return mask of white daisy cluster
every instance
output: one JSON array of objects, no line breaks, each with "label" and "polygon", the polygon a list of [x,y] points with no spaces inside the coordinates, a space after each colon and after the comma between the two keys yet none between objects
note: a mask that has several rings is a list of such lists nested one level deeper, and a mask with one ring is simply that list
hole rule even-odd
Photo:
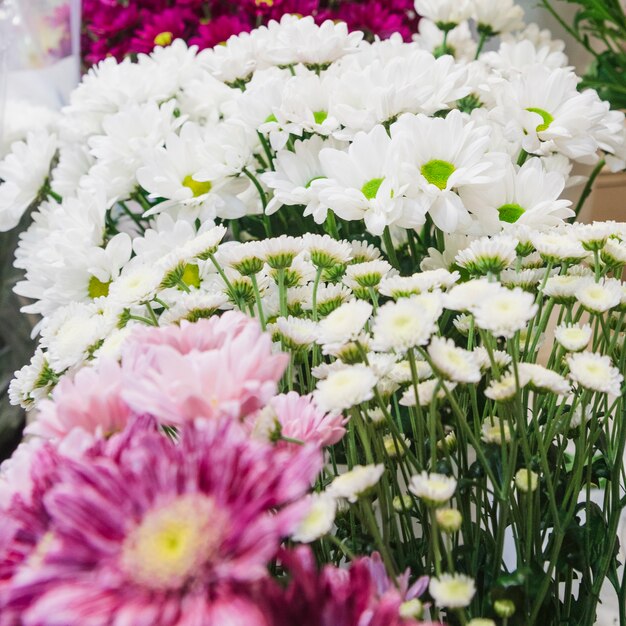
[{"label": "white daisy cluster", "polygon": [[[229,221],[240,238],[315,230],[380,236],[387,232],[397,245],[432,224],[445,233],[483,235],[511,229],[511,225],[554,226],[573,215],[570,203],[559,196],[569,183],[572,162],[594,163],[603,157],[617,170],[625,165],[624,114],[610,111],[593,90],[577,92],[577,77],[567,66],[559,44],[532,29],[503,40],[499,48],[471,62],[432,50],[423,36],[408,44],[397,37],[369,44],[342,24],[315,25],[312,19],[286,16],[279,22],[229,39],[225,45],[200,52],[179,40],[133,62],[107,59],[88,72],[58,120],[16,142],[0,164],[0,229],[11,229],[29,207],[36,206],[33,224],[23,239],[18,261],[28,276],[17,292],[38,301],[28,311],[47,315],[87,291],[90,281],[106,282],[116,277],[129,259],[129,242],[152,228],[164,232],[156,217],[163,213],[172,220],[172,234],[191,225]],[[501,34],[519,26],[501,6],[476,0],[468,14],[463,3],[436,3],[436,23],[448,24],[469,17]]]}]

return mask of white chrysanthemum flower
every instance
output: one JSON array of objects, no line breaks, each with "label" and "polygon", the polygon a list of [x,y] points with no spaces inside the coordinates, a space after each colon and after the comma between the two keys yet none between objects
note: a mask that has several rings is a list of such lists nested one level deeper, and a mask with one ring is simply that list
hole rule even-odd
[{"label": "white chrysanthemum flower", "polygon": [[59,309],[50,317],[45,319],[41,333],[41,346],[48,348],[47,359],[53,369],[60,372],[70,367],[81,364],[115,326],[114,320],[108,319],[99,313],[97,305],[73,303]]},{"label": "white chrysanthemum flower", "polygon": [[602,251],[602,257],[605,261],[609,261],[610,264],[622,265],[626,265],[626,241],[622,241],[611,238],[606,243]]},{"label": "white chrysanthemum flower", "polygon": [[33,133],[28,133],[25,141],[15,142],[11,147],[11,151],[0,162],[0,225],[0,231],[8,231],[16,226],[27,209],[37,198],[48,176],[51,162],[57,149],[57,137],[44,131]]},{"label": "white chrysanthemum flower", "polygon": [[485,618],[475,618],[470,620],[467,624],[467,626],[497,626],[495,621],[491,619]]},{"label": "white chrysanthemum flower", "polygon": [[466,20],[471,16],[472,6],[467,0],[415,0],[415,8],[418,15],[422,16],[438,24],[447,25],[451,25],[458,24]]},{"label": "white chrysanthemum flower", "polygon": [[500,286],[496,283],[490,282],[485,279],[475,279],[453,286],[443,297],[445,308],[456,311],[468,311],[479,305],[485,298],[500,292]]},{"label": "white chrysanthemum flower", "polygon": [[473,13],[472,14],[478,26],[479,32],[485,32],[492,35],[511,32],[523,28],[524,24],[524,11],[522,7],[514,3],[514,0],[472,0]]},{"label": "white chrysanthemum flower", "polygon": [[568,394],[571,390],[570,385],[564,377],[556,372],[534,363],[518,363],[518,374],[521,379],[525,381],[535,390],[543,392],[550,392],[559,395],[563,395]]},{"label": "white chrysanthemum flower", "polygon": [[481,431],[481,439],[486,443],[498,445],[502,445],[503,443],[510,443],[511,439],[511,434],[509,425],[507,421],[497,416],[488,416],[483,423]]},{"label": "white chrysanthemum flower", "polygon": [[505,76],[509,76],[516,72],[524,72],[536,64],[542,64],[552,69],[561,68],[568,66],[568,59],[561,49],[555,49],[548,44],[536,43],[528,39],[522,39],[521,41],[509,40],[502,41],[498,50],[481,54],[481,61]]},{"label": "white chrysanthemum flower", "polygon": [[465,350],[456,346],[453,340],[434,336],[428,348],[428,352],[436,370],[449,380],[459,383],[478,383],[482,378],[479,362],[473,352]]},{"label": "white chrysanthemum flower", "polygon": [[501,288],[498,292],[489,295],[479,304],[471,308],[475,318],[476,327],[487,330],[495,335],[509,338],[514,336],[519,331],[526,327],[528,321],[536,315],[538,308],[533,295],[518,288],[512,290]]},{"label": "white chrysanthemum flower", "polygon": [[121,306],[129,306],[152,300],[160,288],[161,283],[164,277],[163,269],[151,265],[135,263],[135,264],[127,266],[126,270],[116,279],[110,284],[108,298]]},{"label": "white chrysanthemum flower", "polygon": [[329,533],[332,529],[334,524],[337,508],[337,503],[335,498],[331,495],[327,493],[311,494],[307,499],[309,509],[300,522],[292,535],[292,539],[297,542],[306,543],[310,543],[320,538]]},{"label": "white chrysanthemum flower", "polygon": [[195,322],[201,319],[210,317],[220,310],[231,308],[227,295],[222,292],[207,292],[203,290],[195,290],[187,293],[176,290],[176,297],[165,299],[171,302],[170,306],[162,312],[159,318],[159,325],[166,325],[178,323],[184,320]]},{"label": "white chrysanthemum flower", "polygon": [[596,283],[593,279],[584,280],[575,293],[576,298],[584,308],[593,313],[603,313],[619,305],[622,299],[622,282],[613,278],[608,278]]},{"label": "white chrysanthemum flower", "polygon": [[582,260],[588,256],[589,252],[585,250],[580,242],[569,236],[564,234],[540,233],[535,234],[532,238],[532,242],[536,249],[545,260],[555,262]]},{"label": "white chrysanthemum flower", "polygon": [[410,491],[430,505],[439,506],[444,504],[450,500],[456,491],[457,483],[456,478],[436,473],[429,473],[424,471],[419,474],[412,476],[408,487]]},{"label": "white chrysanthemum flower", "polygon": [[386,261],[378,258],[377,260],[351,264],[346,269],[346,273],[343,282],[350,287],[354,289],[359,287],[364,289],[377,287],[383,278],[385,278],[392,270],[392,266]]},{"label": "white chrysanthemum flower", "polygon": [[570,370],[569,378],[582,387],[590,390],[617,396],[621,394],[621,386],[623,382],[623,377],[618,368],[614,366],[609,356],[588,352],[580,352],[567,356],[567,363]]},{"label": "white chrysanthemum flower", "polygon": [[584,350],[587,346],[592,336],[592,330],[590,324],[585,324],[582,326],[575,324],[562,324],[555,329],[555,338],[558,343],[569,352],[578,352]]},{"label": "white chrysanthemum flower", "polygon": [[506,401],[514,398],[518,390],[525,386],[528,381],[520,376],[517,379],[513,373],[507,373],[498,380],[493,380],[486,389],[484,393],[486,397],[495,401]]},{"label": "white chrysanthemum flower", "polygon": [[390,434],[384,436],[382,439],[383,446],[387,455],[391,458],[401,457],[405,454],[405,450],[411,446],[411,440],[407,437],[401,434],[400,437],[401,443],[395,435]]},{"label": "white chrysanthemum flower", "polygon": [[583,244],[586,249],[593,250],[599,250],[606,244],[609,237],[615,233],[615,225],[611,222],[594,222],[591,224],[573,223],[568,229],[568,233]]},{"label": "white chrysanthemum flower", "polygon": [[[467,21],[463,21],[447,32],[447,37],[445,37],[447,54],[451,54],[456,60],[471,61],[476,58],[477,44],[472,35],[470,27]],[[443,29],[439,28],[435,22],[428,18],[422,17],[419,22],[418,28],[419,34],[413,36],[413,40],[423,49],[435,54],[443,50],[444,38],[445,33]]]},{"label": "white chrysanthemum flower", "polygon": [[325,379],[318,382],[316,389],[313,393],[317,406],[325,412],[338,412],[352,407],[374,398],[374,388],[379,380],[370,367],[361,364],[357,364],[340,369],[329,374]]},{"label": "white chrysanthemum flower", "polygon": [[352,249],[351,255],[353,264],[369,262],[377,260],[381,258],[381,251],[373,245],[365,241],[355,240],[350,242],[350,245]]},{"label": "white chrysanthemum flower", "polygon": [[321,345],[334,344],[343,344],[356,339],[359,335],[367,323],[372,313],[373,309],[372,305],[367,302],[360,300],[353,300],[343,304],[318,323],[318,341]]},{"label": "white chrysanthemum flower", "polygon": [[[388,374],[389,377],[395,382],[399,384],[406,384],[412,382],[413,378],[412,370],[410,362],[407,359],[396,363]],[[416,360],[414,364],[415,372],[418,381],[424,381],[430,378],[433,374],[431,366],[426,361],[420,360]]]},{"label": "white chrysanthemum flower", "polygon": [[[94,360],[103,358],[119,360],[121,358],[124,344],[136,325],[134,322],[130,322],[123,328],[117,328],[112,331],[105,337],[100,346],[94,353]],[[160,318],[159,322],[165,325],[165,322]]]},{"label": "white chrysanthemum flower", "polygon": [[[500,281],[504,286],[511,287],[518,287],[527,291],[534,291],[538,285],[543,282],[546,274],[545,270],[541,269],[525,269],[518,271],[510,269],[504,271],[500,276]],[[551,270],[554,272],[558,272],[558,270]]]},{"label": "white chrysanthemum flower", "polygon": [[290,267],[296,257],[304,248],[303,239],[286,235],[282,235],[275,238],[261,240],[261,248],[265,262],[273,269],[285,269]]},{"label": "white chrysanthemum flower", "polygon": [[431,578],[429,585],[429,592],[438,606],[454,609],[468,606],[471,602],[475,594],[476,590],[474,579],[462,574],[442,574],[437,578]]},{"label": "white chrysanthemum flower", "polygon": [[552,298],[558,303],[573,303],[575,299],[575,294],[578,289],[585,281],[580,276],[567,274],[568,275],[560,275],[552,276],[547,280],[543,291],[544,295]]},{"label": "white chrysanthemum flower", "polygon": [[339,265],[344,265],[351,261],[352,257],[352,247],[350,243],[346,241],[339,241],[327,235],[321,235],[306,233],[303,239],[305,248],[310,253],[311,261],[317,268],[329,269]]},{"label": "white chrysanthemum flower", "polygon": [[439,311],[427,311],[420,305],[427,300],[422,296],[413,296],[409,298],[403,298],[395,302],[389,302],[378,309],[372,328],[374,346],[379,350],[384,351],[390,350],[398,352],[404,352],[417,346],[426,345],[437,328],[437,320]]},{"label": "white chrysanthemum flower", "polygon": [[539,480],[539,475],[535,472],[526,468],[522,468],[515,474],[514,481],[517,488],[524,493],[533,492],[537,489]]},{"label": "white chrysanthemum flower", "polygon": [[456,387],[456,383],[448,382],[433,378],[417,384],[417,393],[418,399],[416,399],[415,391],[415,387],[411,385],[404,393],[399,402],[402,406],[415,406],[419,403],[420,406],[427,406],[432,403],[436,392],[436,399],[443,400],[446,396],[446,389],[450,392]]},{"label": "white chrysanthemum flower", "polygon": [[327,489],[326,493],[336,498],[343,498],[348,500],[349,502],[354,503],[370,489],[378,483],[385,470],[384,464],[367,466],[357,465],[347,472],[335,478]]},{"label": "white chrysanthemum flower", "polygon": [[315,342],[317,337],[317,324],[311,320],[290,316],[286,318],[282,317],[277,318],[276,322],[268,326],[268,331],[278,334],[287,349],[294,350],[298,350],[312,346]]},{"label": "white chrysanthemum flower", "polygon": [[14,377],[9,386],[8,394],[11,405],[19,405],[25,408],[31,407],[33,403],[47,396],[52,386],[58,379],[58,373],[53,370],[50,366],[46,355],[41,348],[37,348],[30,362],[14,373]]},{"label": "white chrysanthemum flower", "polygon": [[498,274],[513,264],[517,257],[516,250],[518,241],[510,237],[502,235],[497,237],[484,237],[471,242],[468,248],[462,251],[455,257],[458,265],[465,268],[472,274],[484,275],[489,274]]}]

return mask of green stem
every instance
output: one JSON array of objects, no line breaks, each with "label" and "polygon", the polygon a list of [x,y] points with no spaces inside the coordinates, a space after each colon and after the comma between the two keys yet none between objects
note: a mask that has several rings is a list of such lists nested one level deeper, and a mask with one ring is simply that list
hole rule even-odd
[{"label": "green stem", "polygon": [[595,181],[600,173],[604,167],[606,163],[605,159],[601,159],[596,166],[592,172],[584,188],[578,203],[575,209],[575,215],[574,219],[578,218],[579,215],[587,199],[591,193]]}]

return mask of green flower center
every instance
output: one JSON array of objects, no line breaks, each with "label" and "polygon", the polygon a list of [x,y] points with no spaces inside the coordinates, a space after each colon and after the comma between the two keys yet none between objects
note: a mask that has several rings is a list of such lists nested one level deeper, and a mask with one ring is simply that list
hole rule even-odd
[{"label": "green flower center", "polygon": [[546,131],[554,120],[554,118],[551,114],[546,111],[542,109],[533,107],[525,109],[530,112],[535,113],[541,116],[543,123],[538,125],[536,128],[536,132],[541,132]]},{"label": "green flower center", "polygon": [[499,216],[501,221],[508,223],[513,223],[517,222],[520,217],[525,213],[525,209],[518,204],[503,204],[498,210]]},{"label": "green flower center", "polygon": [[275,114],[272,113],[266,118],[265,123],[275,123],[278,121],[275,115]]},{"label": "green flower center", "polygon": [[329,114],[325,111],[316,111],[318,112],[314,112],[314,119],[316,124],[323,124],[323,122],[327,119],[328,115]]},{"label": "green flower center", "polygon": [[314,181],[326,178],[325,176],[317,176],[315,177],[314,177],[307,182],[305,186],[306,189],[310,188]]},{"label": "green flower center", "polygon": [[212,185],[210,181],[200,182],[193,179],[192,175],[187,175],[183,180],[182,185],[192,191],[194,197],[196,198],[210,192]]},{"label": "green flower center", "polygon": [[173,39],[173,32],[162,32],[157,34],[153,40],[155,45],[164,47],[170,45]]},{"label": "green flower center", "polygon": [[88,290],[88,294],[90,298],[94,299],[103,296],[108,296],[109,292],[109,288],[111,281],[105,283],[101,281],[96,277],[92,276],[89,281]]},{"label": "green flower center", "polygon": [[199,288],[201,283],[200,278],[199,269],[198,265],[194,264],[186,264],[182,276],[182,280],[186,285],[196,287],[194,288]]},{"label": "green flower center", "polygon": [[385,179],[383,178],[375,178],[368,181],[364,184],[361,190],[364,196],[369,200],[371,200],[375,198],[381,186]]},{"label": "green flower center", "polygon": [[456,170],[455,166],[451,163],[442,160],[434,159],[423,165],[421,169],[421,173],[427,181],[429,183],[442,190],[446,189],[449,178]]}]

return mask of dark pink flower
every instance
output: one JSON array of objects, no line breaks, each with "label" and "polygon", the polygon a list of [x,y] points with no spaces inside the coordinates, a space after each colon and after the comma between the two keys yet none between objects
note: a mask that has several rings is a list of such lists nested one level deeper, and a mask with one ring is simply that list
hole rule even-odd
[{"label": "dark pink flower", "polygon": [[389,581],[381,587],[380,573],[374,574],[370,558],[360,558],[353,561],[348,569],[341,569],[328,565],[318,571],[314,555],[308,547],[301,547],[293,551],[281,553],[281,561],[290,574],[290,583],[285,589],[269,582],[265,593],[273,619],[273,626],[365,626],[432,626],[401,616],[401,607],[408,598]]},{"label": "dark pink flower", "polygon": [[[250,440],[239,426],[228,420],[183,426],[176,442],[159,432],[152,421],[142,418],[108,441],[100,441],[79,460],[60,456],[47,443],[34,466],[35,495],[29,505],[16,496],[4,513],[0,541],[0,613],[7,624],[26,626],[109,626],[114,623],[142,626],[223,625],[225,616],[247,616],[250,622],[236,621],[232,624],[272,626],[251,600],[255,586],[267,575],[266,564],[276,555],[281,539],[292,531],[304,512],[299,503],[321,466],[321,454],[314,445],[288,451]],[[11,615],[19,616],[19,621],[9,621]]]},{"label": "dark pink flower", "polygon": [[186,31],[186,22],[193,22],[195,18],[193,12],[188,9],[175,7],[166,9],[160,13],[156,14],[148,10],[141,11],[142,24],[137,30],[131,42],[132,52],[141,53],[149,53],[157,46],[168,46],[176,39],[185,37]]},{"label": "dark pink flower", "polygon": [[227,41],[231,36],[246,32],[250,32],[254,26],[245,18],[235,15],[221,15],[211,20],[199,24],[195,35],[190,38],[190,44],[196,45],[201,49],[213,47]]}]

